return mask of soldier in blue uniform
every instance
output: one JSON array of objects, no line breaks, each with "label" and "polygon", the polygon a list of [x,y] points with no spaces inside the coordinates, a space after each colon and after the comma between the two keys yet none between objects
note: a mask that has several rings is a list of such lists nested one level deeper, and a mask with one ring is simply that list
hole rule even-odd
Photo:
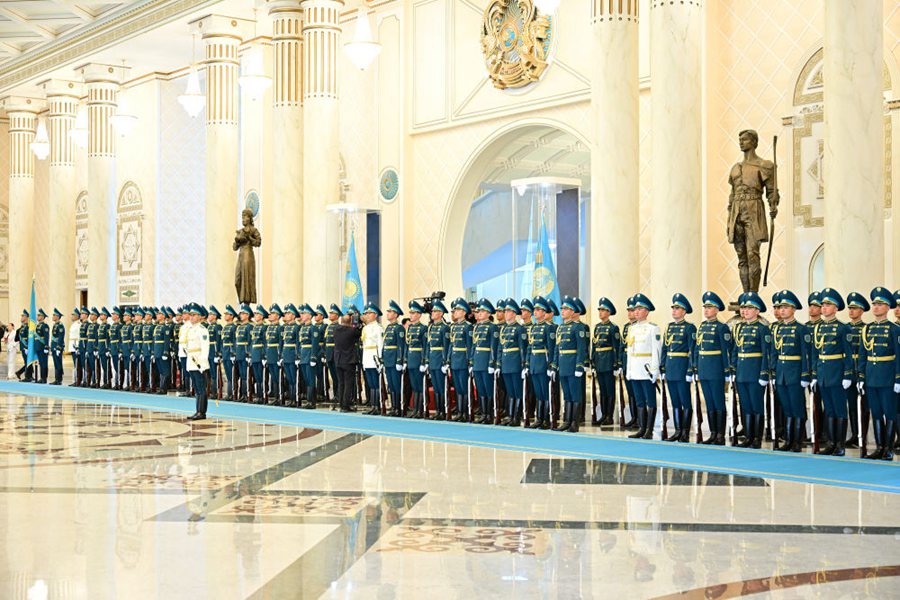
[{"label": "soldier in blue uniform", "polygon": [[120,360],[122,372],[121,381],[121,389],[131,389],[132,383],[132,368],[131,359],[133,343],[133,328],[132,324],[133,314],[133,310],[129,306],[122,309],[122,323],[119,329],[119,349],[121,360]]},{"label": "soldier in blue uniform", "polygon": [[735,377],[740,403],[746,417],[744,425],[746,439],[739,446],[760,449],[764,434],[764,392],[770,381],[769,347],[772,342],[771,332],[768,326],[759,319],[759,314],[766,312],[766,305],[757,292],[744,292],[739,299],[742,321],[736,324],[734,329],[735,349]]},{"label": "soldier in blue uniform", "polygon": [[404,313],[397,302],[391,299],[386,310],[387,324],[384,329],[382,356],[382,363],[385,369],[388,391],[391,397],[391,416],[402,416],[402,412],[404,401],[402,384],[405,376],[406,364],[406,332],[403,326],[399,323],[398,318]]},{"label": "soldier in blue uniform", "polygon": [[33,373],[34,371],[33,366],[28,364],[28,354],[27,350],[29,331],[29,324],[30,314],[27,309],[23,309],[20,322],[20,326],[17,331],[16,336],[19,347],[19,351],[22,356],[23,361],[23,365],[16,373],[17,378],[21,379],[21,375],[25,373],[25,382],[31,382],[40,377],[34,377]]},{"label": "soldier in blue uniform", "polygon": [[153,363],[154,335],[155,326],[152,320],[156,310],[151,307],[144,307],[143,312],[143,320],[141,324],[141,360],[143,364],[143,374],[141,392],[153,393],[153,386],[155,370]]},{"label": "soldier in blue uniform", "polygon": [[[887,442],[887,446],[889,447],[893,446],[895,452],[900,450],[900,423],[900,412],[898,412],[898,416],[895,421],[894,436],[894,440],[888,439]],[[900,327],[900,288],[894,292],[894,324]]]},{"label": "soldier in blue uniform", "polygon": [[860,425],[863,431],[868,429],[866,421],[868,417],[859,392],[858,363],[861,334],[865,324],[862,318],[864,313],[870,310],[869,302],[865,296],[857,292],[852,292],[847,295],[846,303],[851,331],[851,338],[850,343],[852,351],[853,365],[854,369],[851,378],[851,386],[847,391],[849,426],[851,432],[845,443],[846,448],[859,449],[859,441]]},{"label": "soldier in blue uniform", "polygon": [[[427,328],[425,350],[424,349],[425,360],[435,399],[436,420],[446,420],[446,408],[445,404],[446,392],[446,377],[449,372],[449,360],[450,346],[449,327],[442,317],[448,312],[446,307],[441,300],[435,300],[432,307],[431,320]],[[425,415],[429,419],[428,411],[426,398],[425,407]]]},{"label": "soldier in blue uniform", "polygon": [[719,296],[713,292],[708,291],[702,296],[704,320],[698,329],[692,364],[692,370],[695,377],[699,382],[706,404],[710,436],[703,444],[725,445],[726,417],[725,385],[727,381],[734,381],[732,363],[733,341],[731,331],[727,325],[718,320],[718,312],[725,309],[725,305]]},{"label": "soldier in blue uniform", "polygon": [[[821,296],[819,291],[812,291],[808,297],[808,309],[809,319],[804,323],[808,330],[812,333],[813,329],[817,323],[821,322]],[[815,408],[815,413],[818,418],[819,423],[825,423],[823,400],[822,401],[821,390],[818,386],[810,386],[813,390],[812,396]],[[820,426],[817,430],[816,435],[820,443],[825,442],[827,437],[824,431],[825,428]],[[806,425],[806,419],[804,419],[802,429],[805,437]],[[810,356],[810,368],[812,371],[812,359]],[[813,351],[810,345],[810,353]]]},{"label": "soldier in blue uniform", "polygon": [[222,332],[223,326],[218,322],[222,315],[220,311],[213,305],[209,305],[208,312],[206,321],[209,344],[208,363],[209,361],[209,381],[207,394],[214,398],[218,397],[220,372],[219,367],[221,362],[222,344]]},{"label": "soldier in blue uniform", "polygon": [[227,386],[223,391],[223,399],[229,401],[234,398],[234,372],[235,338],[237,313],[231,304],[226,304],[223,316],[224,323],[221,326],[220,335],[221,351],[219,359],[224,373],[225,380],[223,384],[227,382]]},{"label": "soldier in blue uniform", "polygon": [[494,422],[494,375],[496,371],[499,340],[499,327],[490,320],[495,308],[487,298],[480,298],[475,307],[476,323],[472,331],[472,346],[471,363],[472,373],[479,402],[475,422],[482,424],[489,424]]},{"label": "soldier in blue uniform", "polygon": [[336,402],[341,397],[339,387],[340,383],[340,379],[337,375],[337,369],[334,360],[334,331],[339,325],[339,319],[343,314],[340,308],[337,304],[330,304],[328,311],[328,322],[325,327],[323,338],[324,342],[324,359],[328,377],[331,383],[331,390],[332,398],[326,398],[326,400],[332,400]]},{"label": "soldier in blue uniform", "polygon": [[610,299],[603,297],[598,300],[598,312],[599,322],[595,325],[591,339],[591,365],[596,378],[600,394],[600,413],[601,417],[597,423],[602,426],[608,426],[613,425],[613,417],[615,409],[615,375],[621,369],[620,358],[622,342],[620,331],[617,325],[611,321],[610,317],[616,315],[616,308]]},{"label": "soldier in blue uniform", "polygon": [[449,332],[450,340],[449,369],[450,367],[453,388],[456,396],[456,405],[452,420],[457,421],[468,422],[470,413],[469,398],[469,372],[473,346],[472,327],[467,318],[469,311],[468,302],[460,296],[451,303],[451,323]]},{"label": "soldier in blue uniform", "polygon": [[513,298],[509,298],[503,301],[505,322],[500,326],[500,338],[498,352],[498,358],[501,376],[503,380],[507,395],[506,416],[502,419],[501,424],[516,427],[521,424],[523,401],[523,382],[529,373],[525,361],[528,340],[525,328],[516,321],[521,309]]},{"label": "soldier in blue uniform", "polygon": [[307,303],[298,309],[300,310],[301,323],[298,334],[299,338],[299,359],[306,395],[306,402],[303,406],[304,409],[316,409],[316,370],[323,354],[319,329],[312,321],[312,317],[315,311]]},{"label": "soldier in blue uniform", "polygon": [[251,359],[251,333],[253,326],[249,321],[253,310],[246,304],[241,304],[239,311],[239,323],[235,328],[235,350],[234,357],[237,379],[235,386],[234,398],[239,402],[248,402],[249,383],[248,374]]},{"label": "soldier in blue uniform", "polygon": [[661,378],[665,380],[672,403],[674,432],[666,441],[689,442],[693,412],[691,401],[691,383],[693,383],[693,370],[691,366],[691,359],[694,353],[697,329],[695,325],[685,320],[685,316],[692,313],[692,307],[686,296],[677,292],[673,297],[671,307],[673,320],[666,328],[663,338],[662,351],[660,364]]},{"label": "soldier in blue uniform", "polygon": [[88,341],[87,336],[89,312],[86,307],[81,307],[79,314],[79,332],[77,350],[80,373],[79,381],[77,383],[79,387],[86,387],[90,385],[90,379],[88,363],[90,362],[88,355]]},{"label": "soldier in blue uniform", "polygon": [[846,391],[851,387],[854,369],[851,344],[852,334],[850,327],[836,318],[837,313],[846,307],[841,295],[832,288],[826,288],[821,292],[822,312],[822,320],[813,327],[812,335],[813,339],[811,364],[812,368],[812,387],[820,387],[825,411],[825,430],[829,441],[825,448],[821,449],[820,454],[843,456],[845,452],[848,412]]},{"label": "soldier in blue uniform", "polygon": [[88,317],[87,328],[87,345],[88,361],[91,365],[90,374],[91,372],[90,387],[99,388],[101,375],[99,362],[98,339],[98,321],[100,313],[96,307],[92,307]]},{"label": "soldier in blue uniform", "polygon": [[282,327],[279,320],[283,317],[283,311],[277,303],[273,303],[269,308],[267,318],[268,322],[265,327],[265,351],[264,358],[268,376],[268,388],[264,391],[269,404],[275,404],[281,395],[281,355]]},{"label": "soldier in blue uniform", "polygon": [[295,321],[300,314],[298,308],[291,303],[287,303],[283,310],[283,324],[281,330],[281,338],[280,347],[281,351],[279,363],[284,371],[286,386],[286,395],[279,399],[287,406],[296,406],[298,401],[297,376],[297,371],[300,364],[299,350],[300,338],[300,325]]},{"label": "soldier in blue uniform", "polygon": [[[548,386],[548,390],[550,409],[550,429],[558,427],[560,407],[560,388],[557,373],[553,372],[552,378],[548,373],[550,380]],[[552,298],[546,298],[546,303],[549,308],[544,315],[544,321],[553,327],[554,332],[558,332],[558,325],[553,318],[560,317],[560,310]],[[548,354],[548,360],[552,363],[553,356]]]},{"label": "soldier in blue uniform", "polygon": [[113,373],[113,388],[121,391],[124,379],[124,366],[122,332],[124,308],[117,306],[113,307],[111,321],[109,328],[110,353],[112,357]]},{"label": "soldier in blue uniform", "polygon": [[317,329],[318,333],[318,338],[320,343],[321,355],[314,369],[316,376],[316,383],[317,397],[322,399],[327,402],[328,398],[326,391],[326,370],[325,351],[324,342],[328,325],[326,319],[329,313],[321,303],[315,306],[314,325]]},{"label": "soldier in blue uniform", "polygon": [[[524,381],[524,386],[525,426],[529,427],[534,420],[537,400],[537,396],[533,382],[534,373],[530,368],[528,356],[524,360],[526,368],[530,370]],[[534,324],[534,308],[532,300],[528,298],[524,298],[519,302],[520,312],[520,320],[529,340],[530,338],[530,332],[531,328]],[[541,372],[546,374],[546,368]]]},{"label": "soldier in blue uniform", "polygon": [[53,326],[50,329],[50,346],[49,350],[54,364],[54,379],[50,385],[61,385],[64,372],[63,369],[63,355],[65,348],[66,329],[63,323],[61,322],[62,314],[57,308],[53,308],[52,317]]},{"label": "soldier in blue uniform", "polygon": [[97,343],[96,348],[99,354],[100,374],[100,385],[101,389],[109,389],[111,386],[111,358],[109,332],[109,324],[108,320],[111,314],[105,306],[100,309],[97,327]]},{"label": "soldier in blue uniform", "polygon": [[550,429],[551,425],[550,402],[550,385],[551,379],[557,373],[551,368],[556,350],[556,339],[557,325],[551,321],[546,321],[546,314],[551,310],[547,299],[541,296],[536,296],[533,300],[532,306],[535,319],[534,324],[527,328],[528,341],[526,355],[526,366],[530,371],[531,385],[536,401],[534,421],[528,427],[532,429]]},{"label": "soldier in blue uniform", "polygon": [[807,327],[795,320],[795,311],[803,308],[799,299],[791,290],[781,290],[772,297],[773,306],[780,309],[781,321],[773,325],[770,362],[771,369],[774,373],[774,381],[785,418],[784,433],[784,443],[780,448],[776,440],[773,450],[800,452],[802,445],[802,425],[806,410],[804,391],[809,386],[811,379],[809,360],[811,341],[811,334]]},{"label": "soldier in blue uniform", "polygon": [[406,353],[406,364],[409,375],[409,379],[412,392],[413,410],[409,412],[410,418],[420,419],[425,417],[427,404],[424,398],[427,367],[425,352],[427,344],[427,327],[420,321],[424,309],[417,301],[409,301],[408,306],[410,321],[406,333],[407,348]]},{"label": "soldier in blue uniform", "polygon": [[637,417],[638,411],[636,398],[632,382],[627,375],[627,365],[628,367],[627,354],[628,348],[625,342],[628,338],[630,328],[636,321],[634,314],[635,309],[634,302],[634,296],[627,298],[626,305],[626,314],[627,322],[623,325],[621,336],[623,341],[620,347],[618,363],[622,366],[620,375],[624,380],[625,390],[629,405],[629,418],[625,423],[624,427],[627,429],[636,429],[639,427]]},{"label": "soldier in blue uniform", "polygon": [[[35,352],[38,358],[38,370],[34,378],[36,382],[46,384],[48,373],[48,362],[50,350],[50,330],[49,325],[45,322],[47,315],[41,307],[37,313],[37,321],[35,330],[34,347]],[[27,337],[26,339],[26,354],[27,352]]]},{"label": "soldier in blue uniform", "polygon": [[171,372],[171,326],[165,322],[166,312],[164,308],[160,308],[156,311],[157,321],[153,331],[153,361],[158,374],[158,385],[156,393],[160,395],[166,395],[168,391],[169,379]]},{"label": "soldier in blue uniform", "polygon": [[893,460],[893,439],[896,423],[900,390],[900,326],[889,321],[888,314],[890,307],[896,304],[895,296],[887,289],[879,286],[870,291],[871,307],[874,320],[862,328],[860,342],[858,367],[860,391],[865,393],[872,419],[876,450],[861,458]]},{"label": "soldier in blue uniform", "polygon": [[589,366],[589,336],[576,318],[579,307],[579,299],[567,296],[561,302],[563,324],[557,328],[555,349],[550,369],[553,377],[558,377],[565,405],[565,422],[559,431],[579,432],[580,406],[583,395],[582,379],[585,371]]},{"label": "soldier in blue uniform", "polygon": [[257,305],[254,311],[252,327],[250,331],[250,364],[253,379],[255,399],[256,404],[263,402],[265,360],[265,340],[266,326],[264,320],[267,317],[268,313],[263,305]]}]

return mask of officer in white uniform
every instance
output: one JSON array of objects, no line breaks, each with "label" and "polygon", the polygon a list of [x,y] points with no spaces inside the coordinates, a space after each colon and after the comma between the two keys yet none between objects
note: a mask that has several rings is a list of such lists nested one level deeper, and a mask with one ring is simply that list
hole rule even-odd
[{"label": "officer in white uniform", "polygon": [[[188,329],[185,349],[187,356],[187,370],[192,380],[196,397],[196,413],[187,419],[192,420],[202,420],[206,418],[207,403],[208,401],[207,394],[206,377],[209,371],[209,335],[207,329],[200,324],[202,312],[206,312],[195,302],[190,308],[190,325]],[[186,327],[182,326],[182,333]]]},{"label": "officer in white uniform", "polygon": [[628,437],[635,438],[652,439],[657,413],[657,404],[655,384],[659,378],[661,349],[661,335],[660,328],[647,320],[648,314],[656,308],[644,294],[639,293],[632,298],[636,320],[629,328],[626,340],[627,350],[627,360],[626,377],[631,381],[636,400],[639,431]]},{"label": "officer in white uniform", "polygon": [[363,328],[361,339],[363,348],[362,359],[367,395],[371,408],[366,414],[372,415],[381,414],[380,395],[380,384],[379,375],[383,368],[381,357],[383,349],[384,335],[384,329],[378,321],[382,314],[379,308],[373,303],[369,303],[361,315],[366,324]]}]

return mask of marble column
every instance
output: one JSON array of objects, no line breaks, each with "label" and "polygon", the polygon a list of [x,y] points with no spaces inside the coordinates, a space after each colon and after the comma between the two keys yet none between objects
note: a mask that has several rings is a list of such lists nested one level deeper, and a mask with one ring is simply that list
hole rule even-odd
[{"label": "marble column", "polygon": [[[596,304],[597,298],[609,297],[618,308],[623,309],[626,299],[637,291],[640,284],[639,211],[640,192],[638,48],[638,1],[612,2],[605,0],[592,0],[592,56],[597,57],[593,62],[592,83],[591,210],[591,300]],[[591,306],[591,316],[596,315]]]},{"label": "marble column", "polygon": [[115,168],[116,135],[109,120],[116,110],[119,85],[118,68],[111,65],[89,64],[82,68],[87,94],[89,139],[87,151],[88,193],[88,225],[87,229],[88,257],[88,302],[94,305],[113,305],[115,301],[115,218],[116,195]]},{"label": "marble column", "polygon": [[240,225],[240,202],[238,184],[239,133],[238,122],[238,85],[239,69],[238,48],[242,39],[242,21],[219,15],[211,15],[193,23],[195,30],[201,34],[205,47],[207,110],[206,137],[206,168],[205,189],[206,201],[205,224],[205,296],[208,302],[216,304],[234,301],[236,297],[234,278],[236,255],[232,247],[235,231]]},{"label": "marble column", "polygon": [[35,135],[37,123],[37,114],[44,108],[43,100],[19,97],[8,97],[2,102],[9,121],[9,154],[10,160],[9,183],[9,251],[8,255],[9,283],[9,319],[16,323],[22,310],[29,305],[31,284],[34,273],[33,231],[34,227],[34,164],[36,159],[30,147]]},{"label": "marble column", "polygon": [[651,126],[652,130],[651,175],[652,198],[651,219],[651,282],[652,299],[663,316],[674,292],[684,292],[693,303],[698,304],[702,293],[702,147],[701,76],[703,68],[701,58],[703,8],[701,0],[687,0],[676,3],[660,0],[650,0]]},{"label": "marble column", "polygon": [[824,175],[825,283],[844,292],[857,291],[865,293],[876,285],[897,283],[884,280],[884,155],[883,60],[883,3],[879,0],[859,0],[852,2],[826,2],[824,13]]},{"label": "marble column", "polygon": [[273,40],[275,57],[273,107],[273,156],[277,157],[279,167],[274,171],[272,207],[276,217],[273,222],[273,262],[286,268],[278,268],[278,276],[272,279],[272,296],[276,299],[303,298],[303,280],[301,268],[304,236],[302,231],[303,215],[303,124],[301,66],[303,51],[302,25],[303,13],[300,0],[269,0],[269,13],[273,23]]},{"label": "marble column", "polygon": [[303,296],[307,301],[324,302],[330,299],[326,284],[326,273],[338,267],[327,260],[329,254],[321,233],[328,216],[325,206],[339,202],[339,125],[338,54],[341,50],[340,12],[344,4],[343,0],[302,0],[305,16],[303,29],[304,57],[302,70],[304,103],[303,112],[303,216],[302,220],[303,258]]},{"label": "marble column", "polygon": [[59,308],[64,314],[68,307],[76,302],[75,283],[75,201],[78,194],[75,167],[75,145],[69,133],[74,125],[81,92],[81,84],[69,81],[49,80],[44,86],[49,106],[49,134],[51,146],[48,193],[49,197],[49,213],[46,217],[49,225],[49,257],[50,261],[48,306]]}]

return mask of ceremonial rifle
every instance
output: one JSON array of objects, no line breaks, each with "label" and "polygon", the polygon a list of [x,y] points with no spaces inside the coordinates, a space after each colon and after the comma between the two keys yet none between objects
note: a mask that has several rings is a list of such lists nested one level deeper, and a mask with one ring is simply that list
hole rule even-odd
[{"label": "ceremonial rifle", "polygon": [[625,424],[624,412],[625,408],[625,403],[627,400],[624,390],[623,384],[624,380],[624,376],[621,372],[618,377],[619,413],[619,426],[624,428]]},{"label": "ceremonial rifle", "polygon": [[699,382],[695,379],[694,383],[695,389],[696,408],[697,418],[697,442],[698,444],[702,443],[702,431],[703,417],[701,401],[700,388]]},{"label": "ceremonial rifle", "polygon": [[597,406],[598,402],[597,397],[597,392],[596,371],[592,370],[591,381],[592,379],[592,384],[591,388],[592,394],[592,415],[591,424],[596,426],[598,421],[597,416]]}]

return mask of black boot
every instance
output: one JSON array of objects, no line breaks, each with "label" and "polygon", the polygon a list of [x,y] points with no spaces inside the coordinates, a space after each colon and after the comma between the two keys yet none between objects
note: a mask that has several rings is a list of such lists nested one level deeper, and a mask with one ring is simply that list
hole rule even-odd
[{"label": "black boot", "polygon": [[646,429],[646,425],[647,409],[642,407],[638,409],[636,414],[638,430],[637,432],[628,436],[628,438],[635,439],[640,439],[644,436]]},{"label": "black boot", "polygon": [[683,411],[681,426],[682,424],[681,436],[680,441],[684,443],[689,443],[692,425],[693,409],[689,407]]},{"label": "black boot", "polygon": [[754,421],[754,435],[752,448],[757,449],[761,449],[762,443],[762,439],[764,436],[764,415],[758,414],[751,417]]},{"label": "black boot", "polygon": [[637,408],[636,400],[632,397],[628,397],[631,419],[625,423],[624,428],[629,429],[640,428],[639,414],[641,411]]},{"label": "black boot", "polygon": [[835,456],[845,456],[845,442],[847,434],[848,424],[848,419],[841,418],[836,420],[837,421],[834,433],[836,434],[838,442],[836,447],[832,455]]},{"label": "black boot", "polygon": [[718,422],[718,414],[717,410],[712,412],[708,412],[708,424],[710,432],[709,438],[701,441],[702,444],[707,445],[712,445],[717,438]]},{"label": "black boot", "polygon": [[832,417],[827,417],[825,421],[824,433],[827,438],[827,443],[824,448],[820,449],[819,454],[826,455],[832,455],[836,448],[835,440],[837,439],[836,434],[836,419]]},{"label": "black boot", "polygon": [[892,443],[896,427],[896,422],[893,420],[888,420],[885,427],[883,441],[884,439],[884,454],[882,458],[883,460],[892,461],[894,456],[892,447]]},{"label": "black boot", "polygon": [[723,411],[716,412],[717,421],[716,430],[716,437],[714,445],[721,446],[725,446],[725,437],[727,413],[723,409]]},{"label": "black boot", "polygon": [[307,402],[300,407],[304,409],[315,410],[316,408],[316,404],[315,387],[306,386],[306,394]]},{"label": "black boot", "polygon": [[646,429],[643,436],[643,439],[653,439],[654,430],[657,413],[657,408],[648,408],[647,411],[646,425]]},{"label": "black boot", "polygon": [[885,453],[884,436],[885,433],[884,428],[884,424],[882,420],[873,418],[872,422],[873,428],[873,432],[876,445],[876,450],[861,457],[865,458],[878,460],[883,458]]},{"label": "black boot", "polygon": [[794,419],[791,417],[786,417],[784,429],[784,443],[779,447],[777,440],[773,442],[773,451],[790,451],[792,447],[793,437],[793,425]]},{"label": "black boot", "polygon": [[755,421],[753,415],[748,415],[745,413],[743,417],[744,433],[745,436],[743,441],[738,444],[738,447],[745,448],[749,448],[753,447],[754,441],[754,429]]},{"label": "black boot", "polygon": [[682,415],[682,410],[675,408],[673,411],[673,424],[674,430],[673,434],[663,441],[672,442],[679,441],[681,437],[682,433],[682,427],[681,423]]}]

